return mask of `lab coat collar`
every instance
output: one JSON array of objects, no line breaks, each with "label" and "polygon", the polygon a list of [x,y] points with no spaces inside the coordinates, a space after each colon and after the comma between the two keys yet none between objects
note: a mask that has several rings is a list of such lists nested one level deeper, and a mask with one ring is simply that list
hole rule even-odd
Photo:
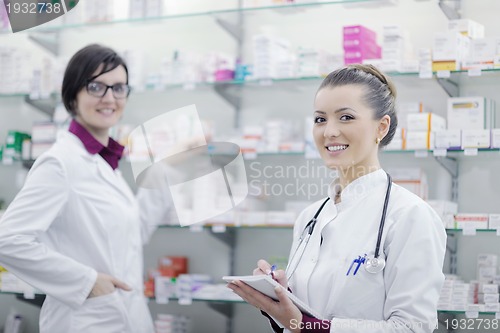
[{"label": "lab coat collar", "polygon": [[[387,182],[387,178],[386,173],[382,168],[362,176],[356,179],[344,188],[341,193],[341,202],[337,206],[345,206],[368,194],[371,190],[378,186]],[[332,201],[334,202],[337,191],[340,185],[339,183],[340,179],[336,178],[331,183],[328,190],[328,194]]]},{"label": "lab coat collar", "polygon": [[134,202],[135,200],[133,194],[128,186],[121,177],[121,173],[118,169],[114,170],[104,159],[100,154],[92,154],[88,152],[80,139],[74,134],[67,131],[63,130],[58,132],[57,141],[65,145],[71,145],[71,149],[76,152],[91,163],[95,163],[102,179],[107,182],[129,201]]}]

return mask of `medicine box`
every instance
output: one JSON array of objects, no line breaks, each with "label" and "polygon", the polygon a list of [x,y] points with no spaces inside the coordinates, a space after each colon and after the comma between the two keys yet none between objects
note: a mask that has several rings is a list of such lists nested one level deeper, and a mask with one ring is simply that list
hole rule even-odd
[{"label": "medicine box", "polygon": [[459,70],[461,63],[465,58],[469,51],[469,46],[470,42],[468,38],[456,32],[439,32],[434,35],[432,59],[432,71],[453,70]]},{"label": "medicine box", "polygon": [[405,148],[407,150],[427,150],[434,149],[434,133],[429,131],[409,131],[409,129],[406,133]]},{"label": "medicine box", "polygon": [[497,266],[498,260],[498,256],[494,254],[483,253],[479,253],[481,254],[478,254],[477,261],[478,266]]},{"label": "medicine box", "polygon": [[372,55],[376,55],[380,53],[381,51],[381,47],[374,42],[370,41],[368,42],[357,39],[351,39],[347,40],[344,40],[343,45],[344,50],[346,51],[361,52],[365,54]]},{"label": "medicine box", "polygon": [[454,97],[448,98],[447,105],[447,113],[448,129],[489,129],[494,126],[496,118],[494,101],[482,97]]},{"label": "medicine box", "polygon": [[442,117],[432,113],[411,113],[406,116],[407,121],[406,128],[410,131],[434,131],[446,129],[446,120]]},{"label": "medicine box", "polygon": [[475,21],[468,19],[458,19],[454,20],[448,20],[448,30],[457,32],[465,36],[469,37],[473,39],[479,38],[483,38],[485,29],[483,25]]},{"label": "medicine box", "polygon": [[455,216],[455,229],[464,229],[468,228],[479,229],[488,229],[488,214],[467,214],[461,213],[456,215]]},{"label": "medicine box", "polygon": [[490,130],[462,130],[462,149],[471,148],[490,148]]},{"label": "medicine box", "polygon": [[370,41],[375,42],[376,40],[376,33],[372,30],[368,28],[361,25],[353,25],[351,26],[344,26],[343,29],[343,38],[344,40],[353,39],[357,39],[365,41]]},{"label": "medicine box", "polygon": [[461,130],[439,130],[435,132],[435,148],[442,149],[461,149]]},{"label": "medicine box", "polygon": [[490,214],[489,217],[489,229],[496,229],[496,230],[500,229],[500,214]]},{"label": "medicine box", "polygon": [[492,129],[491,132],[491,148],[500,148],[500,129]]}]

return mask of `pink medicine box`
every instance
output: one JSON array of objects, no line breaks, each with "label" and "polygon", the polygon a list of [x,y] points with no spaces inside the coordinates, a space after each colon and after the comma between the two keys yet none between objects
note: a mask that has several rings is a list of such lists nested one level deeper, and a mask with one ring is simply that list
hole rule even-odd
[{"label": "pink medicine box", "polygon": [[361,25],[355,25],[351,26],[344,26],[343,29],[343,40],[350,40],[355,39],[360,40],[361,43],[367,42],[371,42],[375,43],[376,41],[376,34],[374,31],[367,28]]}]

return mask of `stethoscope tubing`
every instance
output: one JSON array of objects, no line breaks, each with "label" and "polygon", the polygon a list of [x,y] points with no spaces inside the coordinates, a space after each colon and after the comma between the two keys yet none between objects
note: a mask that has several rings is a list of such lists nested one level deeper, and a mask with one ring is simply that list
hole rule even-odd
[{"label": "stethoscope tubing", "polygon": [[[314,216],[306,225],[303,230],[299,239],[299,243],[296,249],[289,262],[289,266],[292,263],[299,249],[305,240],[304,248],[293,270],[290,274],[286,273],[289,280],[297,268],[304,254],[310,238],[313,232],[317,222],[317,218],[330,198],[328,197],[322,204],[316,212]],[[387,210],[392,186],[392,179],[390,175],[386,172],[388,183],[384,201],[383,209],[378,232],[377,241],[374,254],[374,258],[378,259],[379,255],[381,242],[384,228]],[[304,234],[309,227],[309,229],[304,239]]]}]

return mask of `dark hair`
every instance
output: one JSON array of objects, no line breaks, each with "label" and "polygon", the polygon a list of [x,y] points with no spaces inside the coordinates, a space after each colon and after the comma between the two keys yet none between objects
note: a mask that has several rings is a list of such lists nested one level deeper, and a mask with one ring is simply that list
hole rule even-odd
[{"label": "dark hair", "polygon": [[[87,84],[90,80],[107,72],[111,71],[119,66],[123,66],[127,75],[127,85],[128,83],[128,69],[124,61],[115,51],[110,48],[102,46],[98,44],[91,44],[81,49],[73,55],[68,64],[65,71],[62,86],[62,98],[65,108],[73,118],[76,114],[76,101],[77,95]],[[100,73],[96,75],[93,75],[100,65],[104,65]]]},{"label": "dark hair", "polygon": [[366,93],[364,97],[365,102],[375,111],[374,118],[378,120],[386,115],[390,115],[390,126],[387,135],[381,141],[379,147],[385,146],[391,142],[396,130],[398,122],[395,105],[396,95],[396,90],[394,85],[388,77],[372,65],[353,64],[336,70],[332,72],[324,79],[319,88],[318,91],[326,87],[332,87],[348,85],[360,85],[366,88]]}]

